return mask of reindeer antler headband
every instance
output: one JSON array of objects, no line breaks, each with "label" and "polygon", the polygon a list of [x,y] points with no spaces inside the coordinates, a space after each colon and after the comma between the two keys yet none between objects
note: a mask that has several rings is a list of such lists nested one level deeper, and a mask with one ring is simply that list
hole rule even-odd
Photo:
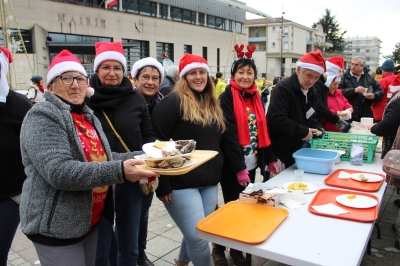
[{"label": "reindeer antler headband", "polygon": [[253,60],[252,56],[255,50],[256,50],[256,46],[254,45],[247,45],[247,52],[243,52],[244,46],[242,43],[241,45],[235,44],[234,48],[236,52],[237,57],[234,61],[231,68],[231,72],[232,78],[234,75],[234,71],[236,66],[239,61],[243,59]]}]

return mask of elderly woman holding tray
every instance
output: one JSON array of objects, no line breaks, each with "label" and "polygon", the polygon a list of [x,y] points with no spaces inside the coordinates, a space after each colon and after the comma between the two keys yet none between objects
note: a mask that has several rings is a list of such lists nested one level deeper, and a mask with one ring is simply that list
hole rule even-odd
[{"label": "elderly woman holding tray", "polygon": [[143,164],[141,160],[131,159],[136,153],[113,154],[99,121],[85,104],[84,100],[88,84],[88,78],[85,70],[77,58],[68,51],[64,50],[55,56],[49,68],[47,79],[47,90],[44,95],[45,101],[34,106],[25,117],[22,126],[20,138],[22,160],[27,178],[23,186],[20,209],[22,230],[33,243],[42,265],[95,265],[99,221],[102,214],[113,207],[113,191],[111,185],[118,183],[131,182],[159,175],[153,172],[139,169],[134,165]]},{"label": "elderly woman holding tray", "polygon": [[220,181],[223,159],[220,148],[221,136],[225,129],[224,118],[215,95],[215,88],[210,76],[210,69],[206,60],[198,55],[186,54],[181,59],[179,65],[180,79],[176,84],[174,90],[155,106],[152,116],[152,123],[156,137],[160,140],[167,140],[171,139],[178,140],[193,139],[197,142],[196,147],[200,150],[212,150],[220,152],[216,157],[186,174],[179,176],[161,176],[156,194],[164,204],[168,212],[183,234],[183,238],[179,254],[179,258],[175,260],[175,265],[186,265],[191,261],[196,266],[211,266],[209,242],[196,237],[195,232],[196,224],[205,217],[214,211],[217,203],[217,185]]}]

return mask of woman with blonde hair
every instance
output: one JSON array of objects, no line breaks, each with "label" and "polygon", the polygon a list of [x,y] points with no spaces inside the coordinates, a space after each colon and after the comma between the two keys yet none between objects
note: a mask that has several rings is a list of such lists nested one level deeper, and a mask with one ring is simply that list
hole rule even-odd
[{"label": "woman with blonde hair", "polygon": [[196,143],[196,148],[200,150],[211,150],[218,151],[218,155],[209,161],[186,174],[177,176],[162,176],[156,192],[157,196],[164,204],[170,215],[181,231],[183,235],[179,256],[175,261],[175,265],[187,265],[191,260],[194,265],[211,266],[209,243],[197,237],[195,233],[196,224],[205,217],[214,211],[217,202],[218,184],[220,180],[223,161],[223,157],[220,149],[221,135],[226,130],[222,111],[215,96],[215,88],[210,76],[210,71],[207,61],[202,57],[191,54],[185,54],[180,61],[179,67],[181,79],[176,84],[174,90],[155,106],[152,116],[152,123],[156,137],[160,140],[167,140],[171,139],[178,140],[193,139]]}]

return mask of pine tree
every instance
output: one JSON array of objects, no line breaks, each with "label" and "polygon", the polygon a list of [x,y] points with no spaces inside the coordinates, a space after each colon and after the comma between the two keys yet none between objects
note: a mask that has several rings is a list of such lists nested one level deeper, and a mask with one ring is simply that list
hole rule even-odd
[{"label": "pine tree", "polygon": [[319,21],[315,23],[314,22],[312,27],[315,28],[317,24],[321,24],[323,29],[323,32],[326,33],[326,41],[332,42],[333,46],[334,47],[327,48],[326,51],[329,52],[333,52],[342,53],[345,47],[345,42],[343,38],[344,34],[348,31],[345,31],[341,32],[340,24],[336,18],[336,16],[331,14],[331,9],[330,11],[327,7],[325,10],[326,13],[318,20]]},{"label": "pine tree", "polygon": [[392,54],[393,55],[389,55],[383,56],[386,60],[387,59],[391,58],[395,63],[396,64],[400,64],[400,42],[398,42],[395,46],[393,51]]}]

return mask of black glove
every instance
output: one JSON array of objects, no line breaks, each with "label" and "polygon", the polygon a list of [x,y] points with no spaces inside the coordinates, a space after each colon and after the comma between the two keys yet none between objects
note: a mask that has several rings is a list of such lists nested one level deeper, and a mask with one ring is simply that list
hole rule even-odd
[{"label": "black glove", "polygon": [[316,133],[315,131],[313,134],[313,138],[316,139],[321,139],[323,136],[325,132],[325,130],[321,127],[322,128],[318,128]]},{"label": "black glove", "polygon": [[335,126],[339,129],[343,129],[344,127],[349,125],[343,118],[339,116],[339,120],[336,122]]}]

